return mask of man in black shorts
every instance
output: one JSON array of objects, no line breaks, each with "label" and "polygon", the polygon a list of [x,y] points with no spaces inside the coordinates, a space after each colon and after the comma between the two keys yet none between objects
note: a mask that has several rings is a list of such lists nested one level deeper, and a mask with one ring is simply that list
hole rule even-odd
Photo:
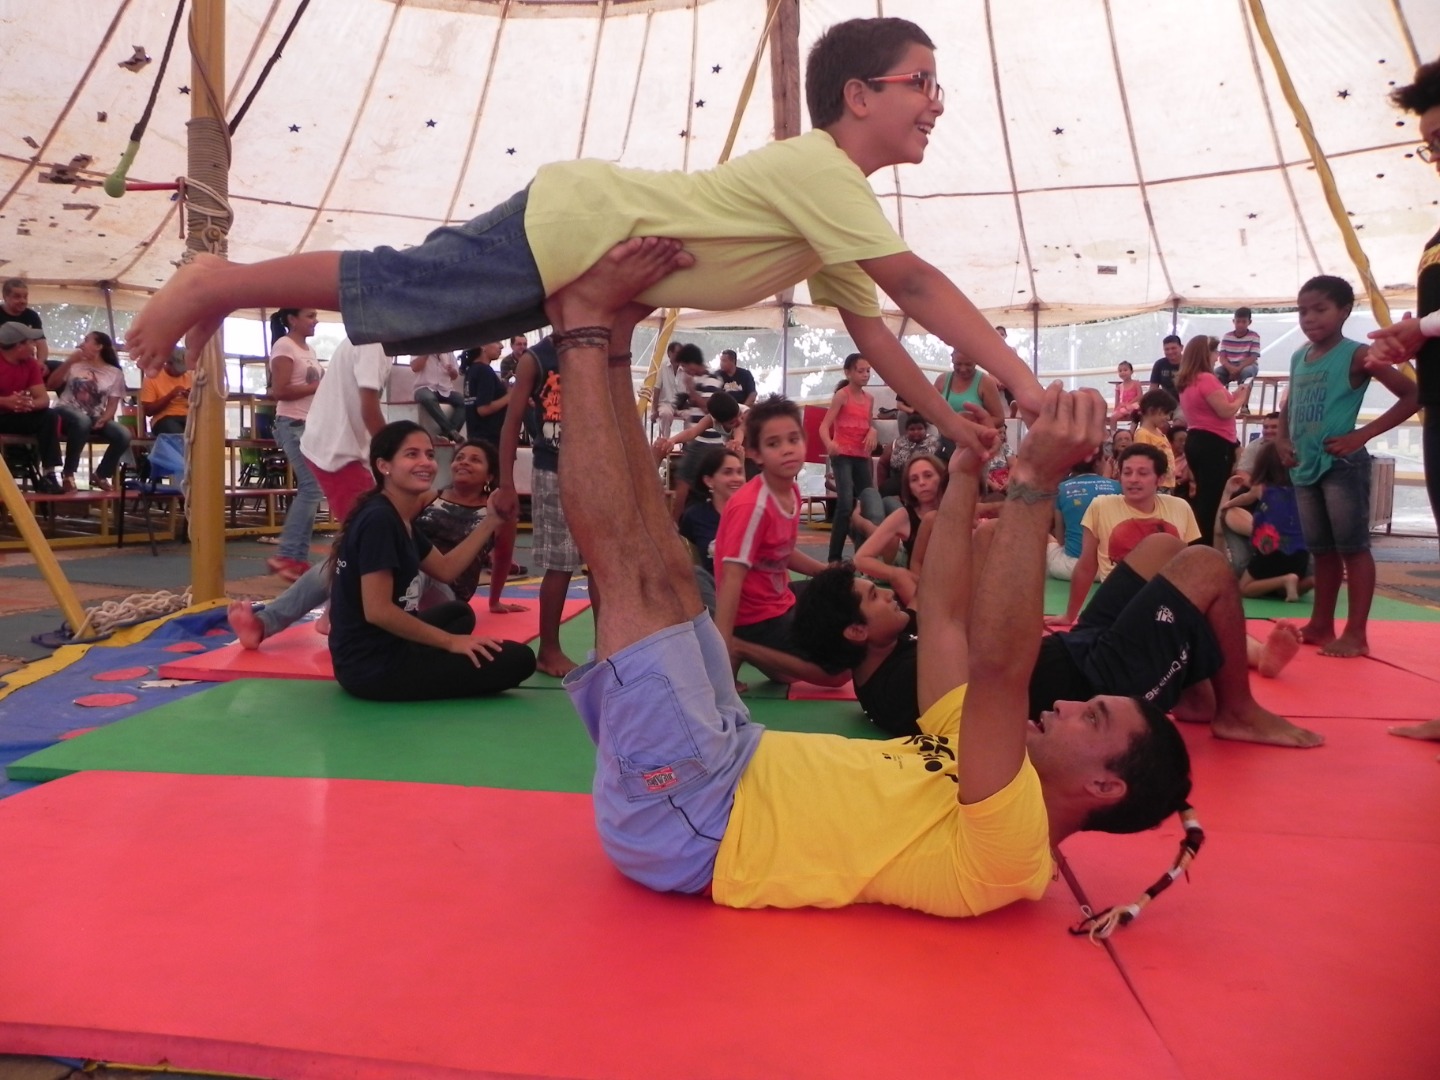
[{"label": "man in black shorts", "polygon": [[[1240,595],[1233,573],[1217,550],[1185,546],[1176,537],[1157,535],[1144,539],[1100,586],[1070,633],[1045,636],[1029,680],[1030,715],[1035,718],[1061,700],[1086,700],[1099,693],[1137,697],[1184,720],[1210,722],[1216,737],[1294,747],[1319,746],[1324,737],[1294,725],[1256,703],[1249,689],[1249,665],[1254,660],[1272,675],[1295,653],[1294,636],[1282,626],[1264,646],[1249,647]],[[795,641],[810,657],[850,668],[860,703],[873,723],[892,735],[912,735],[917,731],[917,629],[913,617],[886,591],[859,577],[848,563],[816,574],[795,608]],[[987,545],[976,543],[976,581],[983,576]],[[958,495],[973,501],[974,495],[962,484]]]}]

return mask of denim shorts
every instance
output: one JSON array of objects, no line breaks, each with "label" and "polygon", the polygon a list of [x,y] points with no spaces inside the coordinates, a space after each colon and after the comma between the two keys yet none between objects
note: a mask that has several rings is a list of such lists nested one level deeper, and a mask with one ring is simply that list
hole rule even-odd
[{"label": "denim shorts", "polygon": [[1364,447],[1349,455],[1333,458],[1331,466],[1315,484],[1295,486],[1296,502],[1306,546],[1312,554],[1350,554],[1370,550],[1371,458]]},{"label": "denim shorts", "polygon": [[445,226],[430,233],[422,244],[402,250],[386,247],[340,254],[340,304],[346,332],[353,345],[382,343],[388,355],[414,355],[469,348],[505,339],[549,325],[543,309],[545,290],[523,227],[529,187],[495,208],[460,226]]},{"label": "denim shorts", "polygon": [[598,662],[592,659],[565,677],[564,686],[597,748],[593,800],[599,837],[610,860],[628,877],[654,890],[700,894],[712,883],[716,855],[733,807],[736,788],[763,732],[735,692],[727,648],[707,612],[690,621],[665,628]]}]

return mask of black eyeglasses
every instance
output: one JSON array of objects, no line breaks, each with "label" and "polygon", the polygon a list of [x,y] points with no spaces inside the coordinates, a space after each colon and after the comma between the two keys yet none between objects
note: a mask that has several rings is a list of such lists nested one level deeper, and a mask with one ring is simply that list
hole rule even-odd
[{"label": "black eyeglasses", "polygon": [[1417,157],[1423,162],[1428,163],[1433,163],[1440,159],[1440,141],[1432,143],[1423,143],[1418,146],[1415,152]]},{"label": "black eyeglasses", "polygon": [[934,75],[930,72],[918,71],[913,73],[888,75],[870,78],[864,81],[873,84],[907,84],[920,91],[932,102],[943,103],[944,91]]}]

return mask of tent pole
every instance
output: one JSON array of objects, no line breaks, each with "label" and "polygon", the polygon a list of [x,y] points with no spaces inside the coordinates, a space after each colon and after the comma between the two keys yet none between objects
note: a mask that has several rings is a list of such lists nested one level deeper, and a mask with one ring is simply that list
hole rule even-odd
[{"label": "tent pole", "polygon": [[[197,357],[186,357],[197,376],[188,419],[190,449],[186,493],[191,534],[191,580],[193,601],[197,603],[220,598],[225,594],[224,553],[224,427],[226,398],[222,332],[218,332]],[[224,119],[225,0],[196,0],[191,9],[190,42],[192,61],[192,110],[188,133],[188,176],[224,197],[228,194],[228,139]],[[198,187],[192,191],[187,244],[191,251],[224,254],[228,220],[224,207]]]}]

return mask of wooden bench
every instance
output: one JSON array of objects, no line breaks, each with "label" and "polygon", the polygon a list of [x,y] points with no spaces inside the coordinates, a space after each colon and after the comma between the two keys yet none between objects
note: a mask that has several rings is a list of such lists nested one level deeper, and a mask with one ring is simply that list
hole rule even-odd
[{"label": "wooden bench", "polygon": [[[22,493],[26,503],[30,505],[42,532],[52,547],[72,547],[95,546],[97,542],[106,543],[113,539],[117,547],[123,544],[125,533],[125,495],[122,487],[114,491],[79,491],[54,495],[28,491]],[[23,550],[26,546],[22,538],[0,538],[0,550]],[[92,505],[100,509],[94,532],[90,528]],[[5,507],[0,504],[0,523],[8,523],[9,515]],[[81,508],[84,514],[70,513]]]}]

